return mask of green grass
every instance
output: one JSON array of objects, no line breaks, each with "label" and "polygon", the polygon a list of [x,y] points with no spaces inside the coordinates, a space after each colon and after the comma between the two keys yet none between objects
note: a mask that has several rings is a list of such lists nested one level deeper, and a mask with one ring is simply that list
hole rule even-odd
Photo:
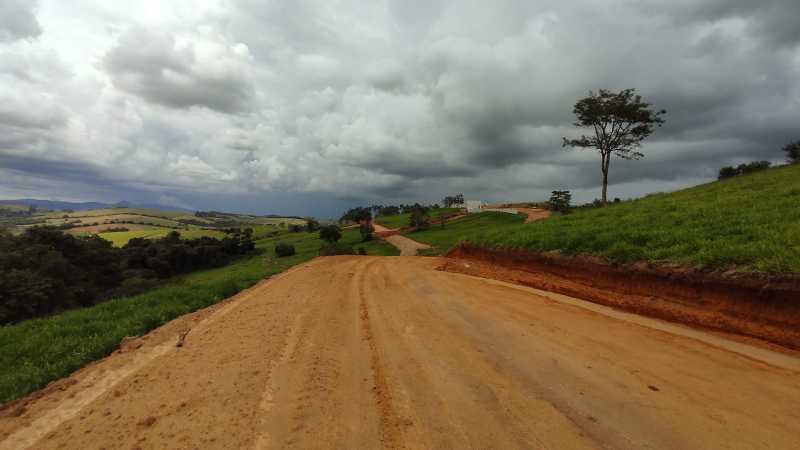
[{"label": "green grass", "polygon": [[364,248],[369,256],[397,256],[401,253],[396,247],[384,241],[376,239],[366,242],[362,242],[360,233],[358,228],[342,229],[342,236],[341,243],[353,246],[355,249]]},{"label": "green grass", "polygon": [[451,248],[463,240],[471,239],[489,230],[499,230],[508,228],[524,222],[524,216],[495,212],[484,212],[477,214],[472,214],[466,217],[447,222],[443,228],[439,225],[433,225],[427,229],[418,231],[403,233],[403,235],[422,243],[429,244],[433,248],[420,251],[419,255],[440,255],[445,253]]},{"label": "green grass", "polygon": [[[406,213],[393,216],[378,216],[375,218],[375,222],[388,228],[396,229],[409,225],[410,213]],[[430,210],[431,215],[431,219],[435,219],[441,216],[459,211],[459,208],[439,208]]]},{"label": "green grass", "polygon": [[723,270],[735,270],[773,274],[800,274],[800,164],[733,178],[667,194],[660,194],[603,208],[578,211],[570,215],[553,217],[545,221],[490,230],[467,237],[470,241],[490,247],[501,246],[541,251],[558,250],[566,254],[590,254],[600,256],[613,263],[640,261],[666,261],[689,266]]},{"label": "green grass", "polygon": [[[261,254],[241,259],[221,268],[191,274],[169,280],[159,287],[142,295],[112,300],[87,308],[73,310],[47,318],[35,319],[0,327],[0,403],[21,397],[44,386],[49,382],[67,375],[90,362],[103,357],[115,350],[123,337],[141,335],[179,316],[216,303],[257,282],[267,276],[316,257],[320,244],[317,233],[285,233],[279,236],[257,241]],[[279,242],[294,244],[297,254],[291,257],[279,258],[274,255],[274,245]],[[378,254],[379,243],[365,244],[370,254]]]},{"label": "green grass", "polygon": [[[225,233],[220,231],[199,229],[175,230],[164,228],[153,228],[155,229],[138,230],[115,232],[106,232],[97,234],[102,238],[111,242],[115,247],[122,247],[130,240],[134,238],[156,239],[161,238],[173,231],[178,231],[183,239],[193,239],[205,236],[221,239],[225,237]],[[119,226],[124,228],[124,225]]]}]

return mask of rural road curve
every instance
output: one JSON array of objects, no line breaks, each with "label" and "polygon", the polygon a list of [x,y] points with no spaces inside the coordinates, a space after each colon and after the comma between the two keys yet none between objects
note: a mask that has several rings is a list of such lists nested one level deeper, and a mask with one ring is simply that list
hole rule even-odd
[{"label": "rural road curve", "polygon": [[[413,256],[417,255],[418,250],[430,248],[430,246],[413,240],[399,234],[395,234],[384,238],[388,242],[400,250],[400,256]],[[385,227],[376,223],[372,223],[376,233],[395,231],[395,230]]]},{"label": "rural road curve", "polygon": [[[173,321],[115,354],[54,385],[0,418],[0,449],[346,448],[703,449],[796,449],[800,419],[800,373],[791,365],[771,364],[718,345],[648,326],[650,319],[624,320],[518,286],[434,270],[443,260],[427,258],[342,256],[316,259],[266,281],[212,308]],[[187,331],[182,347],[177,347],[178,336]]]}]

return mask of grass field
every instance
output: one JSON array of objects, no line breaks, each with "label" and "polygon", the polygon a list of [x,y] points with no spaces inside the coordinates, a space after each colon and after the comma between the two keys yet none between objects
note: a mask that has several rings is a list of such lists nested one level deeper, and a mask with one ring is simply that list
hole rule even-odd
[{"label": "grass field", "polygon": [[[378,216],[375,218],[375,222],[388,228],[396,229],[409,225],[410,213],[406,213],[393,216]],[[459,208],[439,208],[430,210],[431,219],[435,219],[443,215],[458,212]]]},{"label": "grass field", "polygon": [[[284,233],[279,236],[256,241],[261,254],[241,259],[221,268],[199,272],[171,279],[161,286],[142,295],[112,300],[89,308],[72,310],[49,318],[35,319],[0,327],[0,403],[21,397],[44,386],[49,382],[67,375],[86,364],[109,354],[116,349],[123,337],[141,335],[181,315],[209,306],[254,284],[265,277],[316,257],[321,243],[317,233]],[[346,230],[342,242],[365,248],[369,255],[396,254],[396,249],[383,241],[372,241],[361,245],[358,230]],[[279,242],[294,244],[297,253],[292,257],[279,258],[274,255],[274,245]]]},{"label": "grass field", "polygon": [[419,251],[421,255],[442,255],[462,240],[471,240],[488,230],[500,231],[522,223],[526,220],[524,216],[495,212],[484,212],[477,214],[473,214],[466,217],[447,222],[444,228],[439,225],[434,225],[425,230],[403,233],[403,235],[417,241],[431,245],[431,249]]},{"label": "grass field", "polygon": [[186,229],[175,230],[164,228],[154,228],[150,229],[114,232],[107,232],[99,233],[98,236],[113,243],[117,247],[122,247],[130,240],[134,238],[156,239],[161,238],[173,231],[179,232],[182,239],[193,239],[205,236],[221,239],[225,237],[225,233],[215,230],[193,229],[184,230]]},{"label": "grass field", "polygon": [[535,223],[485,231],[468,238],[475,243],[491,247],[499,246],[529,249],[535,251],[559,250],[567,254],[593,254],[616,263],[639,261],[667,261],[690,266],[724,270],[732,269],[773,274],[800,274],[800,163],[708,184],[672,193],[655,195],[598,209],[585,210]]},{"label": "grass field", "polygon": [[361,242],[361,236],[358,228],[342,229],[342,238],[339,243],[341,243],[353,246],[355,249],[364,248],[369,256],[397,256],[401,253],[396,247],[382,240],[374,239],[365,243]]}]

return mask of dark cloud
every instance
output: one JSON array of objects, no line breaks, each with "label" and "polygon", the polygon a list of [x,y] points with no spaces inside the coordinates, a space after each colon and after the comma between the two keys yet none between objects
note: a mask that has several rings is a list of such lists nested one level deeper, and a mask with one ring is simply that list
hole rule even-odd
[{"label": "dark cloud", "polygon": [[800,43],[800,29],[797,25],[797,19],[800,15],[800,3],[795,0],[762,0],[758,1],[744,0],[681,0],[667,2],[649,1],[639,5],[646,10],[668,14],[680,23],[693,23],[716,22],[728,19],[738,19],[745,23],[750,30],[753,37],[763,40],[770,45],[787,46],[794,46]]},{"label": "dark cloud", "polygon": [[[628,196],[675,188],[714,178],[718,167],[758,159],[780,161],[782,145],[797,138],[800,111],[800,2],[793,0],[748,0],[542,1],[394,0],[382,2],[308,0],[267,2],[247,0],[180,2],[166,2],[159,18],[135,3],[96,10],[88,3],[68,9],[49,3],[40,13],[51,39],[23,40],[39,31],[17,32],[0,47],[0,151],[17,174],[107,186],[146,202],[163,197],[178,203],[227,209],[263,207],[305,208],[312,214],[322,201],[340,207],[360,202],[434,200],[454,191],[492,200],[542,199],[554,188],[574,190],[579,201],[593,199],[600,183],[599,160],[595,154],[561,149],[561,137],[583,133],[573,126],[572,105],[591,90],[634,88],[656,107],[668,109],[667,123],[645,142],[642,161],[612,160],[611,195]],[[34,22],[32,4],[17,2]],[[86,35],[74,34],[77,25],[85,25]]]},{"label": "dark cloud", "polygon": [[0,42],[8,42],[23,39],[37,37],[43,32],[34,12],[39,2],[34,0],[0,0]]}]

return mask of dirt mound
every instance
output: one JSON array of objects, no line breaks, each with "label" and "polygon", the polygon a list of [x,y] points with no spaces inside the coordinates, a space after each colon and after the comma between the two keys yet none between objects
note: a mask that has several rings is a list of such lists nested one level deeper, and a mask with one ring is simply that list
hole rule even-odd
[{"label": "dirt mound", "polygon": [[646,315],[695,326],[757,338],[791,348],[800,349],[800,280],[759,277],[743,274],[707,272],[677,267],[656,266],[644,263],[622,266],[614,266],[592,257],[567,257],[554,253],[536,253],[519,250],[491,250],[463,243],[451,251],[450,258],[471,260],[469,265],[453,259],[442,265],[442,270],[503,280],[560,293]]}]

